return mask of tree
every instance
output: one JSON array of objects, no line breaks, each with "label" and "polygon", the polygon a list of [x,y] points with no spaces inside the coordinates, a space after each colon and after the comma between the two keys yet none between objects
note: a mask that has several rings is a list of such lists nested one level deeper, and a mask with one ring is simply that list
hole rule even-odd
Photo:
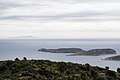
[{"label": "tree", "polygon": [[92,69],[90,72],[92,77],[97,78],[98,76],[98,74],[96,70]]},{"label": "tree", "polygon": [[15,58],[15,61],[19,61],[19,58]]},{"label": "tree", "polygon": [[62,73],[65,69],[65,63],[64,62],[60,62],[58,65],[58,68]]},{"label": "tree", "polygon": [[[109,69],[106,73],[107,76],[109,76],[109,78],[112,78],[116,79],[116,73],[113,71],[109,71]],[[109,80],[111,79],[107,79]],[[112,79],[112,80],[113,80],[114,79]]]},{"label": "tree", "polygon": [[27,60],[27,58],[25,57],[23,57],[23,60]]},{"label": "tree", "polygon": [[117,72],[120,73],[120,68],[117,68]]},{"label": "tree", "polygon": [[89,64],[87,62],[85,65],[87,70],[90,71],[91,68]]},{"label": "tree", "polygon": [[109,70],[109,67],[107,66],[104,68],[107,70]]}]

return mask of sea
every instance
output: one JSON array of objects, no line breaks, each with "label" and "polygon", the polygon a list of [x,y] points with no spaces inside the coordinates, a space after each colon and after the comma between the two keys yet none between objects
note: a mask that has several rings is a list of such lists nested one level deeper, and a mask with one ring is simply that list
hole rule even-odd
[{"label": "sea", "polygon": [[80,48],[84,50],[99,49],[110,48],[116,50],[117,54],[115,55],[120,55],[120,40],[118,39],[110,39],[112,40],[107,39],[103,40],[105,39],[1,39],[0,42],[0,61],[10,60],[14,60],[16,58],[22,59],[23,57],[27,57],[27,59],[43,60],[47,60],[59,62],[63,61],[66,62],[71,62],[80,64],[84,64],[88,63],[93,66],[97,66],[101,67],[105,68],[103,67],[109,66],[110,70],[112,70],[116,71],[119,66],[120,68],[120,61],[113,61],[101,60],[103,59],[112,56],[116,56],[114,55],[110,55],[92,56],[66,56],[69,54],[63,53],[50,53],[37,51],[41,48],[53,49],[62,48]]}]

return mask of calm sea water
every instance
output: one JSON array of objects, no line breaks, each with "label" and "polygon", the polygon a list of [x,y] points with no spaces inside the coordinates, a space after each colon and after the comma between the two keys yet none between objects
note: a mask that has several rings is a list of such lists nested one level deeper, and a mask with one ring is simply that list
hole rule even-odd
[{"label": "calm sea water", "polygon": [[112,55],[96,56],[65,56],[68,54],[58,53],[60,54],[53,53],[49,53],[39,52],[38,49],[43,48],[74,48],[81,48],[86,50],[100,48],[111,48],[116,50],[118,56],[120,53],[120,41],[118,40],[87,40],[0,40],[0,60],[14,60],[17,56],[17,58],[22,59],[23,57],[27,57],[29,59],[41,59],[54,61],[58,61],[71,62],[83,64],[88,63],[94,66],[98,66],[102,67],[109,66],[111,70],[116,70],[119,66],[120,68],[120,62],[118,61],[108,61],[102,60],[100,59],[104,58],[111,56],[114,56]]}]

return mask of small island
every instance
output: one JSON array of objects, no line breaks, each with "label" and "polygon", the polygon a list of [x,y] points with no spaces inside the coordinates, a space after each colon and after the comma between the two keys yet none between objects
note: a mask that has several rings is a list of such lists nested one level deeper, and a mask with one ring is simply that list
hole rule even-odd
[{"label": "small island", "polygon": [[120,61],[120,55],[116,55],[118,56],[114,56],[103,59],[105,60],[109,60],[116,61]]},{"label": "small island", "polygon": [[88,50],[88,51],[78,48],[66,48],[52,49],[48,49],[42,48],[37,51],[45,52],[56,53],[71,53],[67,56],[77,56],[81,55],[86,56],[94,56],[105,55],[112,54],[116,54],[116,51],[113,49],[106,49],[108,48],[104,49],[96,49]]}]

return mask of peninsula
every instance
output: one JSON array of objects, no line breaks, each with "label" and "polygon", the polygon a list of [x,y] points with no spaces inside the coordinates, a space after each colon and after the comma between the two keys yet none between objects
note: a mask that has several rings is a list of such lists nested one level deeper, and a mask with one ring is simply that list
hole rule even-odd
[{"label": "peninsula", "polygon": [[105,55],[112,54],[116,54],[116,51],[113,49],[106,49],[108,48],[104,49],[96,49],[88,50],[88,51],[78,48],[66,48],[52,49],[48,49],[42,48],[37,51],[45,52],[56,53],[71,53],[67,56],[76,56],[80,55],[87,56],[94,56]]},{"label": "peninsula", "polygon": [[118,56],[114,56],[103,59],[105,60],[111,60],[116,61],[120,61],[120,55],[116,55]]}]

